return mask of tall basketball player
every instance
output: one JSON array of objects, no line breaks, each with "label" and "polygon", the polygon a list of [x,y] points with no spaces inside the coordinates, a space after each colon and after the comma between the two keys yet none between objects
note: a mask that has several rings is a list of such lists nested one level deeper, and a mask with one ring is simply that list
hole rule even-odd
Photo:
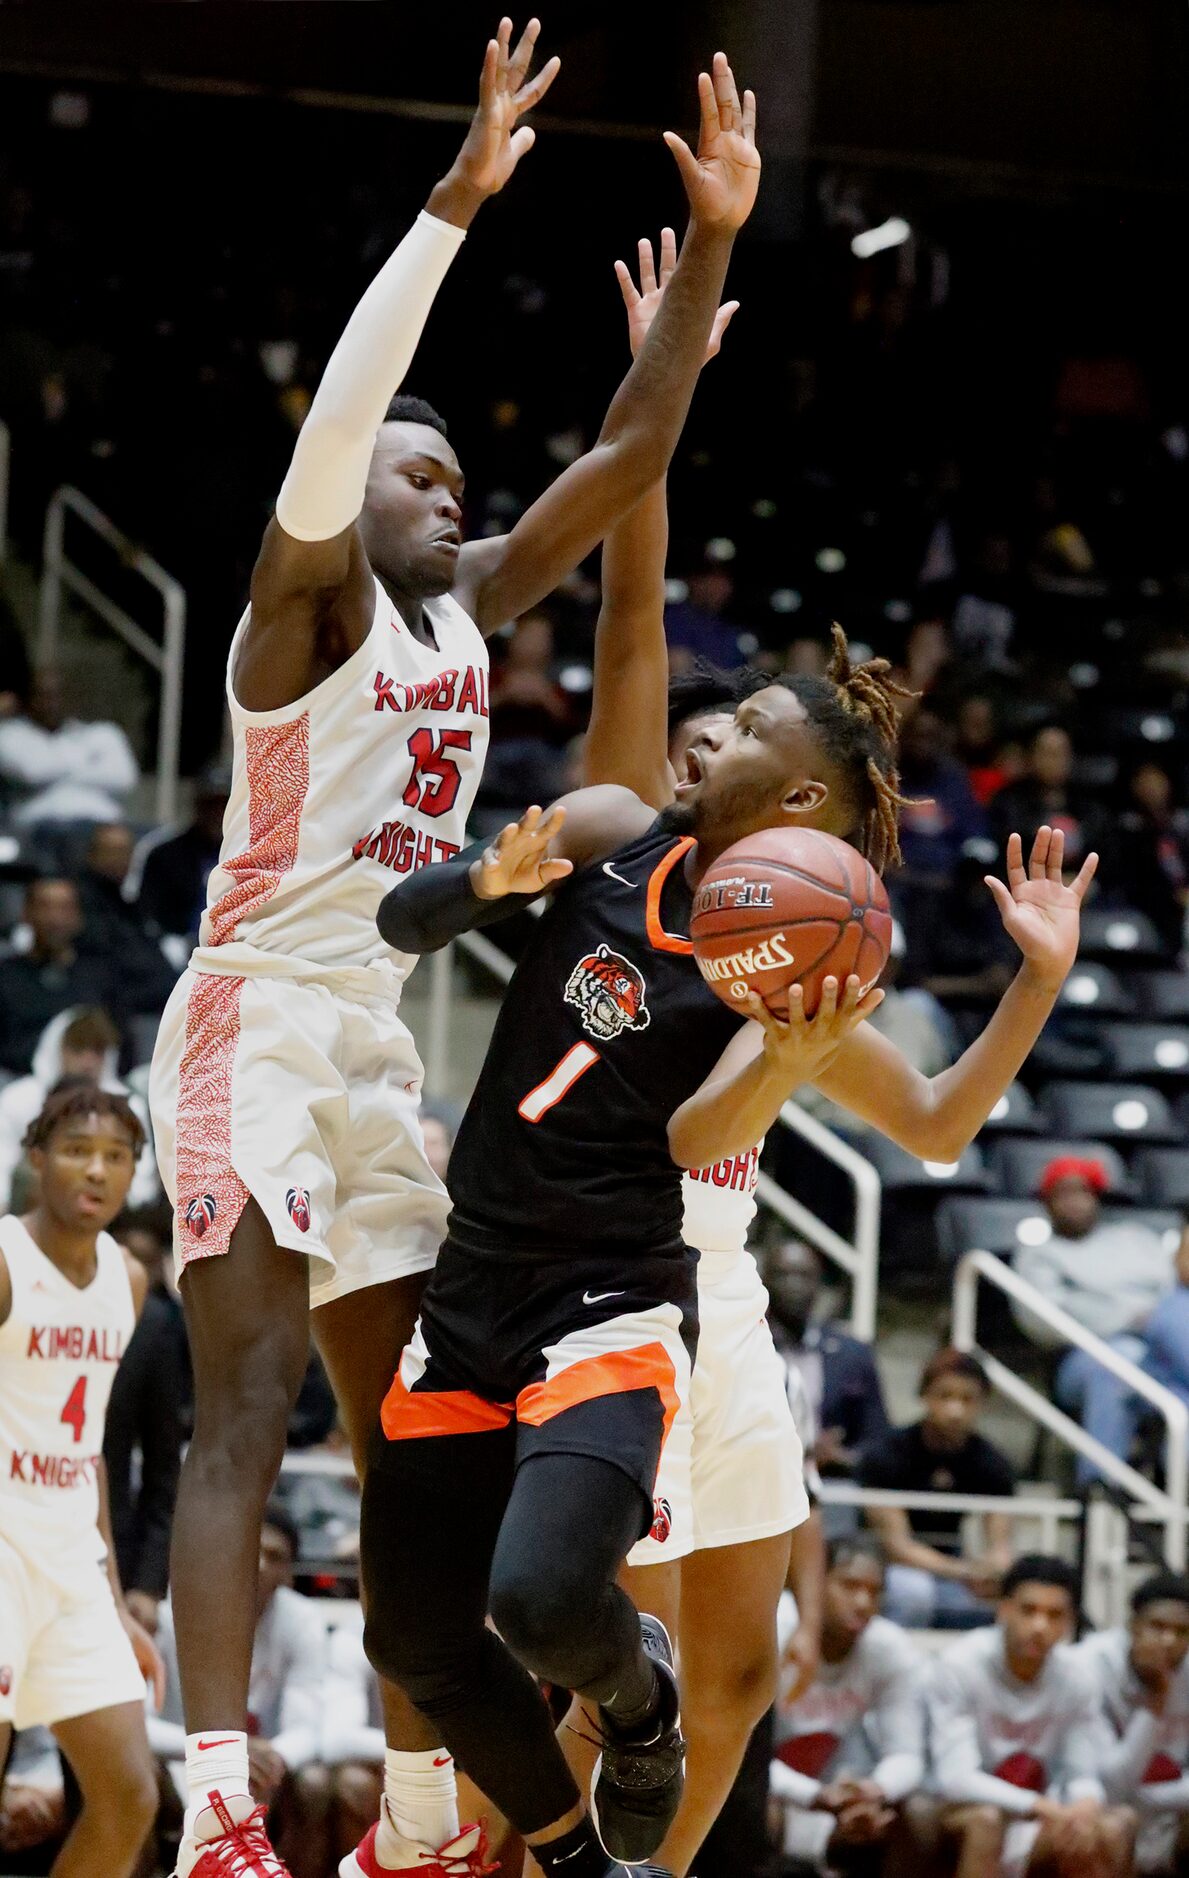
[{"label": "tall basketball player", "polygon": [[27,1216],[0,1218],[0,1786],[13,1728],[50,1726],[78,1779],[83,1809],[52,1869],[53,1878],[129,1878],[155,1817],[158,1789],[143,1716],[146,1674],[164,1685],[156,1647],[125,1608],[117,1576],[101,1455],[106,1409],[116,1370],[148,1289],[144,1271],[105,1230],[124,1205],[145,1134],[123,1096],[90,1087],[65,1089],[51,1096],[24,1139],[40,1181],[37,1201]]},{"label": "tall basketball player", "polygon": [[[534,137],[518,120],[552,82],[556,60],[528,81],[536,21],[513,52],[506,19],[486,52],[479,108],[455,165],[354,312],[321,382],[270,523],[229,660],[228,699],[235,735],[235,774],[220,866],[213,873],[200,945],[164,1017],[152,1074],[154,1125],[163,1174],[175,1208],[175,1242],[195,1369],[196,1425],[179,1492],[171,1577],[188,1732],[188,1803],[179,1878],[281,1873],[250,1799],[244,1725],[260,1515],[283,1451],[286,1417],[305,1367],[309,1306],[361,1470],[367,1441],[443,1230],[447,1196],[425,1160],[416,1112],[422,1067],[395,1007],[412,959],[380,943],[374,915],[387,885],[459,851],[487,740],[487,671],[482,637],[548,593],[665,468],[685,418],[737,230],[751,209],[759,173],[752,126],[722,54],[702,81],[699,155],[670,135],[692,216],[678,271],[652,334],[613,401],[595,448],[560,477],[504,539],[461,542],[462,473],[436,413],[416,403],[388,401],[407,368],[434,294],[482,201],[503,187]],[[449,1756],[389,1691],[390,1785],[401,1819],[436,1846],[457,1830]]]}]

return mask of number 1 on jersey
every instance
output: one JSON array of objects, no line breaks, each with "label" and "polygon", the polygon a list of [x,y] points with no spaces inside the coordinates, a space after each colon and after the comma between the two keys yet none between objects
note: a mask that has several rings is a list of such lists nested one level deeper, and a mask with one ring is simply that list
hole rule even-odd
[{"label": "number 1 on jersey", "polygon": [[81,1443],[86,1421],[86,1406],[87,1376],[81,1376],[77,1380],[68,1397],[59,1420],[72,1429],[75,1443]]},{"label": "number 1 on jersey", "polygon": [[519,1105],[518,1114],[529,1123],[537,1123],[552,1108],[557,1105],[580,1078],[600,1059],[599,1052],[584,1042],[579,1042],[569,1049],[546,1078],[524,1097]]}]

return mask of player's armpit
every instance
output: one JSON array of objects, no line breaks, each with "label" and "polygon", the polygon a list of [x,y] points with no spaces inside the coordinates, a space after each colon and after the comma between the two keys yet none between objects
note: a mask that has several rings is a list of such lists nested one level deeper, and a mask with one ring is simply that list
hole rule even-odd
[{"label": "player's armpit", "polygon": [[300,541],[289,535],[274,516],[266,530],[251,582],[249,619],[232,677],[236,700],[245,709],[259,712],[287,707],[302,698],[324,674],[322,666],[332,669],[360,646],[371,627],[375,592],[372,573],[356,524],[327,541]]}]

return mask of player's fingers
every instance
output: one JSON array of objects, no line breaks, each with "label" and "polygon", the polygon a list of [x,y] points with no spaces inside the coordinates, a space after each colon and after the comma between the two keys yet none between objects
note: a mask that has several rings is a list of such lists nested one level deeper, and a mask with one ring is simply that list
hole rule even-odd
[{"label": "player's fingers", "polygon": [[498,42],[494,39],[488,41],[480,81],[480,107],[486,111],[493,106],[498,90],[498,77],[500,52]]},{"label": "player's fingers", "polygon": [[715,53],[713,64],[713,87],[717,103],[720,127],[725,132],[735,131],[741,127],[742,113],[734,74],[725,53]]},{"label": "player's fingers", "polygon": [[613,265],[626,308],[630,313],[638,305],[641,296],[635,285],[627,265],[621,260],[617,259]]},{"label": "player's fingers", "polygon": [[660,249],[660,286],[666,286],[675,269],[677,260],[677,244],[675,231],[672,227],[666,226],[661,230]]},{"label": "player's fingers", "polygon": [[1064,830],[1055,827],[1052,831],[1047,859],[1046,870],[1048,880],[1059,883],[1063,880],[1064,864]]},{"label": "player's fingers", "polygon": [[698,77],[698,84],[701,138],[708,142],[718,137],[720,129],[718,109],[713,81],[709,73],[701,72]]},{"label": "player's fingers", "polygon": [[542,884],[551,884],[569,875],[573,870],[573,863],[568,859],[559,857],[549,859],[542,863],[540,873]]},{"label": "player's fingers", "polygon": [[638,263],[641,295],[643,296],[656,291],[657,283],[653,249],[651,239],[643,236],[638,242]]},{"label": "player's fingers", "polygon": [[754,145],[756,137],[756,97],[754,91],[746,88],[743,97],[742,122],[742,131],[746,141]]},{"label": "player's fingers", "polygon": [[1052,835],[1052,831],[1048,825],[1043,825],[1037,830],[1029,859],[1028,872],[1031,879],[1035,880],[1043,878]]},{"label": "player's fingers", "polygon": [[1006,920],[1013,909],[1015,903],[1012,896],[1002,881],[997,876],[989,875],[984,877],[985,883],[991,892],[1001,916]]},{"label": "player's fingers", "polygon": [[543,838],[550,839],[560,831],[566,819],[566,811],[563,805],[556,805],[547,815],[539,831]]},{"label": "player's fingers", "polygon": [[842,994],[839,1007],[840,1014],[849,1016],[857,1004],[861,989],[861,982],[857,973],[852,972],[847,977],[842,986]]},{"label": "player's fingers", "polygon": [[[778,1037],[786,1033],[788,1025],[775,1014],[760,995],[753,990],[749,990],[745,998],[740,1001],[740,1009],[760,1024],[766,1033]],[[790,994],[790,1021],[792,1016],[792,999]]]},{"label": "player's fingers", "polygon": [[854,1026],[872,1016],[885,999],[886,993],[883,989],[874,988],[854,1006],[852,1014]]},{"label": "player's fingers", "polygon": [[824,980],[820,999],[814,1019],[827,1025],[833,1020],[837,1012],[839,986],[837,978],[831,975]]},{"label": "player's fingers", "polygon": [[1098,852],[1091,852],[1087,857],[1072,884],[1072,891],[1080,903],[1084,897],[1097,870],[1099,859]]},{"label": "player's fingers", "polygon": [[514,97],[515,108],[521,113],[533,108],[539,103],[551,86],[560,71],[561,61],[559,56],[553,55],[534,78],[519,88]]},{"label": "player's fingers", "polygon": [[1022,840],[1018,833],[1013,832],[1008,839],[1006,855],[1006,866],[1009,886],[1013,888],[1023,883],[1027,877],[1023,862]]},{"label": "player's fingers", "polygon": [[683,139],[674,132],[665,131],[662,138],[673,155],[681,174],[683,183],[689,193],[695,190],[699,184],[701,175],[700,167],[693,153]]},{"label": "player's fingers", "polygon": [[508,63],[508,77],[509,89],[515,92],[522,85],[530,67],[536,42],[540,31],[540,20],[533,18],[528,22],[514,51],[511,52]]},{"label": "player's fingers", "polygon": [[531,126],[522,126],[514,132],[509,142],[509,153],[514,167],[535,144],[536,132]]}]

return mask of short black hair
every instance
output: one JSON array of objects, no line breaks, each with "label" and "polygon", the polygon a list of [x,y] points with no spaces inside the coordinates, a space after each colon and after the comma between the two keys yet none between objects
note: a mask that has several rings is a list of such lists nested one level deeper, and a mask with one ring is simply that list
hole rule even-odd
[{"label": "short black hair", "polygon": [[922,1372],[919,1385],[919,1394],[923,1397],[938,1381],[951,1376],[974,1382],[985,1396],[990,1392],[989,1378],[982,1364],[970,1353],[947,1346],[937,1351],[926,1364]]},{"label": "short black hair", "polygon": [[826,1568],[828,1572],[859,1559],[869,1560],[877,1566],[882,1574],[886,1571],[887,1557],[885,1549],[877,1535],[872,1532],[859,1529],[852,1533],[839,1535],[829,1540],[826,1553]]},{"label": "short black hair", "polygon": [[301,1541],[299,1528],[287,1509],[280,1501],[274,1499],[267,1503],[261,1522],[261,1526],[271,1528],[281,1535],[289,1547],[292,1563],[296,1564],[300,1556],[301,1548]]},{"label": "short black hair", "polygon": [[1065,1591],[1075,1608],[1077,1603],[1077,1576],[1072,1566],[1060,1558],[1039,1554],[1024,1554],[1014,1561],[1002,1579],[1001,1597],[1010,1598],[1024,1583],[1034,1583]]},{"label": "short black hair", "polygon": [[446,422],[433,406],[423,399],[405,394],[398,394],[391,399],[385,414],[384,422],[403,422],[420,424],[433,429],[447,439],[448,435]]},{"label": "short black hair", "polygon": [[1130,1607],[1133,1615],[1137,1616],[1154,1603],[1168,1601],[1189,1605],[1189,1576],[1162,1571],[1143,1581],[1133,1592]]},{"label": "short black hair", "polygon": [[674,674],[668,682],[667,728],[670,739],[682,723],[692,718],[719,711],[733,713],[741,700],[755,684],[755,674],[746,669],[724,670],[700,658],[687,669]]},{"label": "short black hair", "polygon": [[28,1126],[22,1144],[25,1151],[45,1148],[56,1130],[67,1122],[94,1115],[112,1118],[126,1130],[134,1157],[138,1158],[145,1144],[145,1130],[124,1095],[95,1086],[89,1079],[69,1076],[61,1079],[50,1092],[38,1116]]}]

